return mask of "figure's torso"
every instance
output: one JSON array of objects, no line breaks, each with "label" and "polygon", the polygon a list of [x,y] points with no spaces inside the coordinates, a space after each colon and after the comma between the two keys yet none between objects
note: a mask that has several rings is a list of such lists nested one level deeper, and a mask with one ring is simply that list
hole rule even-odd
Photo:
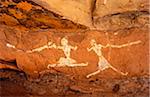
[{"label": "figure's torso", "polygon": [[71,50],[70,46],[66,45],[62,47],[65,55],[67,58],[71,56],[70,55]]},{"label": "figure's torso", "polygon": [[103,48],[99,45],[97,45],[93,47],[94,52],[100,57],[101,55],[102,57],[102,53],[101,48]]}]

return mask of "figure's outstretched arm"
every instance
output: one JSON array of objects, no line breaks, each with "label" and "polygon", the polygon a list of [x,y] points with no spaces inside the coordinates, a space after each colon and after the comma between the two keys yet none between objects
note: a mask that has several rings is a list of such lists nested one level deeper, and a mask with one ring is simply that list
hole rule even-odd
[{"label": "figure's outstretched arm", "polygon": [[61,46],[57,46],[56,49],[60,49],[63,50],[63,47]]},{"label": "figure's outstretched arm", "polygon": [[110,47],[115,48],[120,48],[133,45],[141,43],[141,41],[139,40],[137,41],[136,41],[124,44],[120,45],[110,45]]},{"label": "figure's outstretched arm", "polygon": [[30,50],[32,51],[27,51],[28,53],[35,52],[39,52],[45,49],[52,48],[56,48],[56,45],[54,44],[51,43],[53,42],[48,42],[48,44],[37,48]]},{"label": "figure's outstretched arm", "polygon": [[43,50],[48,48],[47,44],[46,46],[45,44],[44,46],[37,48],[30,50],[32,51],[26,51],[29,52],[37,52],[35,51],[39,52]]},{"label": "figure's outstretched arm", "polygon": [[110,44],[105,45],[107,46],[102,45],[98,45],[101,47],[104,48],[110,47]]},{"label": "figure's outstretched arm", "polygon": [[99,44],[99,46],[105,48],[109,47],[116,48],[120,48],[133,45],[141,43],[141,41],[139,40],[137,41],[136,41],[124,44],[120,45],[116,45],[108,44],[106,46]]},{"label": "figure's outstretched arm", "polygon": [[13,45],[8,43],[6,45],[7,47],[16,49],[17,48]]},{"label": "figure's outstretched arm", "polygon": [[77,46],[73,47],[74,46],[69,46],[72,48],[70,49],[77,50]]},{"label": "figure's outstretched arm", "polygon": [[10,48],[12,48],[18,51],[24,51],[21,49],[16,48],[16,46],[8,43],[5,45]]},{"label": "figure's outstretched arm", "polygon": [[57,48],[56,44],[51,44],[53,45],[48,46],[48,48],[55,48],[56,49]]}]

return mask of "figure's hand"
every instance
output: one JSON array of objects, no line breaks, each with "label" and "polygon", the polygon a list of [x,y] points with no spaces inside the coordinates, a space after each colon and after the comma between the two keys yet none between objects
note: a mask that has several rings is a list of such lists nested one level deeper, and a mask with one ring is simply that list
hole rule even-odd
[{"label": "figure's hand", "polygon": [[89,48],[87,48],[87,51],[90,52],[92,50]]},{"label": "figure's hand", "polygon": [[110,47],[112,45],[108,44],[107,43],[106,47]]},{"label": "figure's hand", "polygon": [[48,48],[55,48],[56,50],[56,47],[55,42],[53,45],[52,42],[48,42]]}]

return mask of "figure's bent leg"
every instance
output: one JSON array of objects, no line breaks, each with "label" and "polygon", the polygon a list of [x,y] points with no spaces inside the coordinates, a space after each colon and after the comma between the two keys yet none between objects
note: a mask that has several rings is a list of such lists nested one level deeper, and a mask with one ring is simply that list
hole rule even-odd
[{"label": "figure's bent leg", "polygon": [[94,72],[87,75],[86,78],[88,78],[99,73],[100,73],[101,70],[98,70]]},{"label": "figure's bent leg", "polygon": [[118,73],[125,76],[129,73],[127,72],[125,73],[118,70],[112,66],[110,64],[110,68],[117,72]]},{"label": "figure's bent leg", "polygon": [[72,64],[66,65],[69,67],[77,67],[88,66],[88,63],[80,63],[78,64]]}]

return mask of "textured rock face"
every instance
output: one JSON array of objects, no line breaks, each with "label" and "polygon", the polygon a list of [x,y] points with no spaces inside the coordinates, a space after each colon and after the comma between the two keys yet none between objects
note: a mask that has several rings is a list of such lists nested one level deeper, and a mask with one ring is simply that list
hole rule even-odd
[{"label": "textured rock face", "polygon": [[[136,27],[140,27],[144,25],[148,24],[149,18],[149,1],[147,0],[118,0],[120,1],[112,0],[97,0],[96,3],[95,10],[93,12],[93,23],[96,28],[102,30],[108,31],[113,31],[121,29]],[[103,2],[104,1],[106,2]]]},{"label": "textured rock face", "polygon": [[47,9],[63,16],[67,19],[72,20],[72,21],[80,24],[85,25],[89,27],[93,28],[92,24],[91,13],[91,9],[93,0],[83,0],[85,1],[79,0],[54,0],[48,1],[50,0],[30,0],[42,6]]},{"label": "textured rock face", "polygon": [[103,17],[109,15],[117,14],[125,12],[138,11],[148,11],[148,8],[149,4],[148,0],[118,0],[120,1],[112,0],[97,0],[96,3],[96,7],[94,13],[96,15],[99,17]]},{"label": "textured rock face", "polygon": [[149,1],[147,0],[118,0],[120,1],[112,0],[84,0],[86,1],[78,0],[54,0],[49,1],[47,0],[30,0],[42,6],[47,9],[63,16],[67,19],[68,19],[76,23],[78,23],[86,26],[92,29],[96,29],[108,31],[109,30],[115,30],[134,27],[139,27],[144,25],[148,23],[146,22],[149,18],[148,13],[149,15]]},{"label": "textured rock face", "polygon": [[[1,96],[24,96],[31,97],[29,96],[56,97],[97,97],[148,97],[149,93],[149,52],[149,30],[147,26],[149,25],[149,19],[148,0],[85,0],[34,0],[37,4],[32,2],[29,0],[1,0],[0,5],[0,80],[2,90],[0,93]],[[52,6],[48,6],[42,3],[43,1],[50,2]],[[90,23],[91,23],[98,29],[93,30]],[[52,9],[52,7],[56,7],[56,9]],[[59,1],[62,3],[59,5]],[[60,10],[60,13],[56,12]]]},{"label": "textured rock face", "polygon": [[[0,53],[0,59],[9,62],[16,61],[17,67],[21,70],[30,75],[38,74],[46,70],[50,71],[54,70],[70,75],[77,77],[85,77],[90,74],[98,70],[98,65],[107,65],[102,60],[104,59],[112,66],[121,72],[127,72],[128,74],[127,76],[148,74],[148,30],[144,29],[138,29],[134,28],[126,31],[119,31],[115,33],[107,33],[96,31],[92,31],[76,32],[78,33],[71,32],[67,33],[58,31],[45,30],[37,32],[22,31],[22,32],[12,27],[1,26],[0,33]],[[103,70],[99,73],[92,76],[111,77],[118,77],[122,75],[111,68],[108,68]],[[96,51],[102,54],[100,56],[94,49],[88,52],[87,48],[92,48],[91,40],[95,40],[97,45],[106,46],[100,49]],[[77,47],[76,49],[72,49],[66,53],[64,49],[59,49],[59,48],[68,46],[67,51],[69,47]],[[69,42],[64,45],[62,39],[65,38]],[[71,64],[66,64],[61,58],[65,60]],[[69,58],[67,54],[70,54]],[[102,59],[99,57],[104,57]],[[51,42],[51,44],[47,44]],[[99,48],[93,47],[97,49]],[[47,67],[49,64],[49,68]],[[68,61],[73,60],[75,61]]]}]

